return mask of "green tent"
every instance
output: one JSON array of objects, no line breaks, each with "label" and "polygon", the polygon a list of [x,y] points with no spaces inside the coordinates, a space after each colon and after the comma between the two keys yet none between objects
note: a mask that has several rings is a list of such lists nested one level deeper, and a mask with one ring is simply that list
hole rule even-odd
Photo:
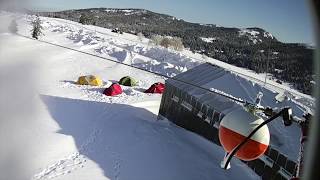
[{"label": "green tent", "polygon": [[131,77],[129,76],[124,76],[126,77],[121,78],[119,82],[119,84],[126,86],[136,86],[137,85],[137,81]]}]

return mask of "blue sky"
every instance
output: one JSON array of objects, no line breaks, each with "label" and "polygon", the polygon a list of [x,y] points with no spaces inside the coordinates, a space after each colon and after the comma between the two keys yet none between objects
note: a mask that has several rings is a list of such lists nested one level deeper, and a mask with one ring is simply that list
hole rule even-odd
[{"label": "blue sky", "polygon": [[314,44],[314,34],[312,24],[312,19],[307,0],[31,0],[34,2],[32,6],[37,9],[46,10],[60,10],[81,8],[98,7],[125,8],[142,8],[161,13],[172,15],[190,22],[209,23],[230,27],[260,27],[270,32],[281,41],[286,42],[294,42]]}]

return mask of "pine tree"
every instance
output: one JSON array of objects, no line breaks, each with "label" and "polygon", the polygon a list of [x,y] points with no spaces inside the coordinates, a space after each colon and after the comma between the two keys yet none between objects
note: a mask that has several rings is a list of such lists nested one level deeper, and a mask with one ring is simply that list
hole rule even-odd
[{"label": "pine tree", "polygon": [[18,26],[16,21],[17,20],[13,19],[10,24],[8,28],[10,32],[16,34],[18,31],[17,25]]},{"label": "pine tree", "polygon": [[43,27],[41,25],[41,21],[39,17],[40,16],[36,16],[36,17],[31,23],[33,27],[32,32],[31,30],[32,34],[32,37],[36,39],[38,39],[40,35],[43,35],[42,31]]},{"label": "pine tree", "polygon": [[81,14],[79,21],[79,23],[84,24],[84,25],[88,23],[88,18],[85,14]]}]

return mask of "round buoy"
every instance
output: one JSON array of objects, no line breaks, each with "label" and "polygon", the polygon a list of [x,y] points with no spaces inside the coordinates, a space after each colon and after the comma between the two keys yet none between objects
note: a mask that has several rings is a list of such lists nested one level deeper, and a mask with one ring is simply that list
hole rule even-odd
[{"label": "round buoy", "polygon": [[[233,111],[226,115],[222,120],[220,124],[219,131],[219,140],[226,152],[230,152],[238,145],[259,125],[265,121],[258,117],[242,108],[240,108]],[[235,155],[238,158],[245,161],[250,161],[256,159],[260,156],[266,151],[269,144],[270,138],[270,134],[267,125],[265,125],[254,134],[239,150]]]}]

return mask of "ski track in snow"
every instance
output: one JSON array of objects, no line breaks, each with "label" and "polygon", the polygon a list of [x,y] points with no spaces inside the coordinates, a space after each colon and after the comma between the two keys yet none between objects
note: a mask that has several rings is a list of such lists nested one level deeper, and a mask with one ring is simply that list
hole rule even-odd
[{"label": "ski track in snow", "polygon": [[[98,139],[100,134],[102,134],[103,130],[99,125],[99,120],[103,119],[107,119],[111,117],[115,117],[117,115],[115,112],[109,113],[106,106],[103,111],[92,121],[95,124],[93,129],[90,134],[86,139],[81,145],[78,151],[73,153],[66,157],[65,157],[50,165],[49,165],[40,172],[33,176],[32,180],[40,180],[51,179],[71,173],[78,169],[84,168],[87,161],[86,157],[93,151],[91,147]],[[106,146],[105,150],[108,155],[112,157],[113,163],[114,179],[119,180],[121,166],[121,162],[120,155],[116,151],[112,151],[110,147]],[[109,103],[113,103],[112,101]]]},{"label": "ski track in snow", "polygon": [[90,145],[94,143],[95,142],[97,137],[100,133],[100,131],[95,129],[94,129],[90,135],[86,140],[81,146],[78,152],[75,152],[68,156],[59,160],[43,169],[42,171],[34,175],[33,179],[31,180],[36,180],[51,179],[67,174],[68,174],[77,169],[82,168],[85,166],[85,162],[87,161],[86,157],[82,154],[85,154],[90,153]]},{"label": "ski track in snow", "polygon": [[[35,175],[32,179],[33,180],[40,180],[56,178],[56,177],[71,173],[71,172],[84,167],[87,160],[86,155],[90,154],[92,150],[90,148],[97,140],[102,132],[103,130],[96,125],[95,126],[89,136],[81,145],[78,151],[73,153],[65,158],[63,158],[52,164],[43,169],[43,170]],[[93,120],[94,123],[97,124],[96,120],[98,120],[102,118],[102,117],[106,117],[105,118],[114,116],[113,112],[110,114],[106,113],[109,111],[105,111],[102,113]],[[120,164],[118,160],[114,163],[117,164],[114,166],[117,173],[118,174],[114,177],[118,177],[120,173],[119,170],[120,168]],[[112,156],[114,156],[117,154],[115,152],[111,152]]]},{"label": "ski track in snow", "polygon": [[122,162],[120,155],[116,152],[111,149],[111,147],[107,146],[105,148],[106,154],[111,157],[113,166],[113,175],[115,180],[119,180],[120,179],[121,165],[121,160]]}]

